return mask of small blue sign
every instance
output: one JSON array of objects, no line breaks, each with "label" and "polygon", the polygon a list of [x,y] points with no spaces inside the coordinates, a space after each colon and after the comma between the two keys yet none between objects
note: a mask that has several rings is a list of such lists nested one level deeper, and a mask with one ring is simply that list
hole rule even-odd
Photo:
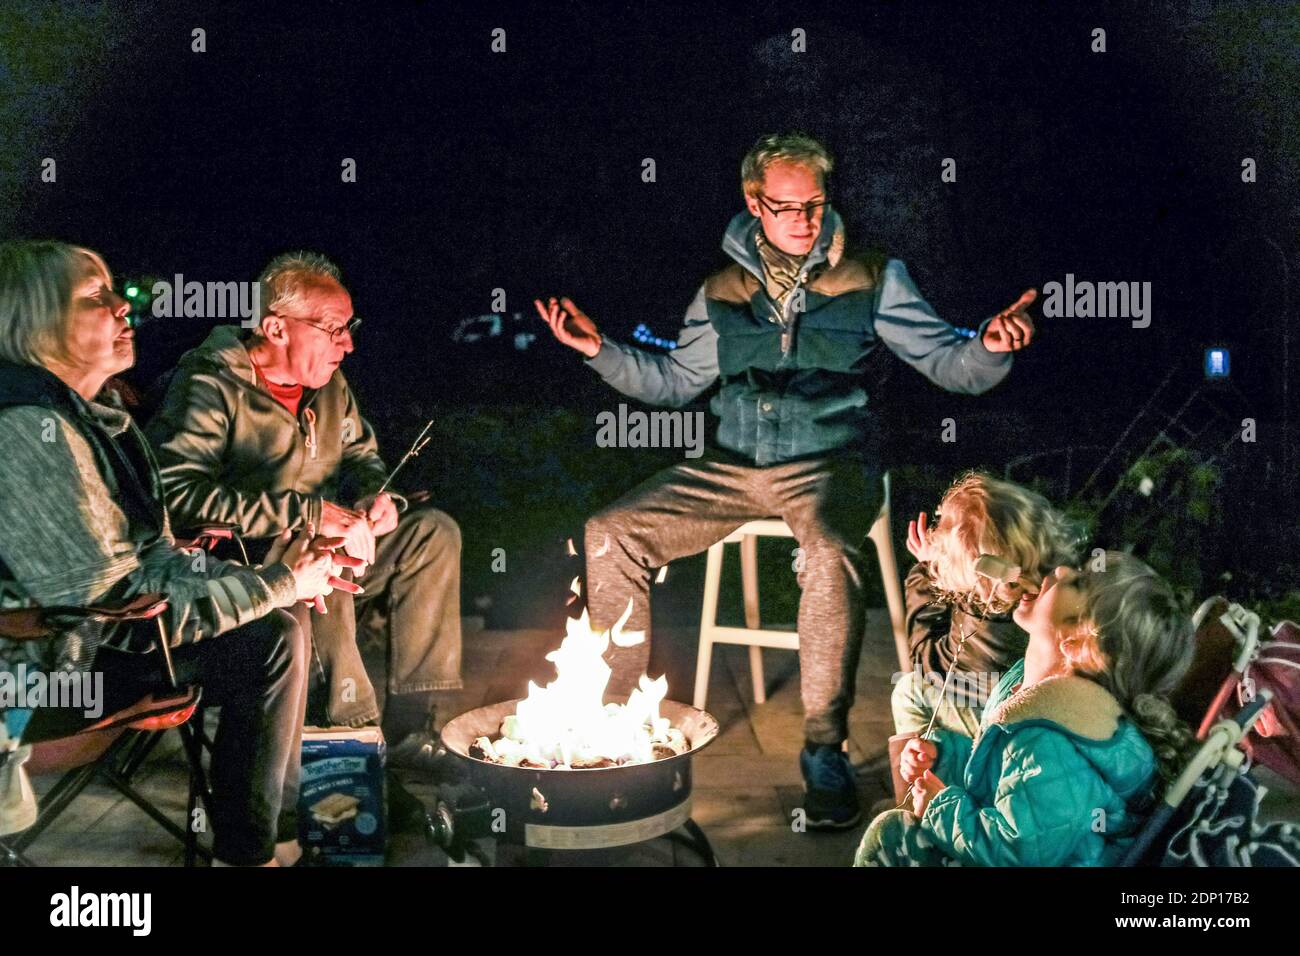
[{"label": "small blue sign", "polygon": [[1230,355],[1228,350],[1224,348],[1211,348],[1206,350],[1204,364],[1206,378],[1215,379],[1225,379],[1229,377],[1230,371]]}]

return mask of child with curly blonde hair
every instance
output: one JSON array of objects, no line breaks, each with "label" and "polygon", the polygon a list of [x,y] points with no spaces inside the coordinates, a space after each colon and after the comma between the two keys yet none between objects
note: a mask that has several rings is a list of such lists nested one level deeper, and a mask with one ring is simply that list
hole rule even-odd
[{"label": "child with curly blonde hair", "polygon": [[1063,566],[1043,578],[1040,593],[1021,597],[1013,617],[1030,635],[1026,654],[997,685],[984,710],[976,739],[945,729],[935,731],[933,740],[912,739],[902,753],[901,772],[911,786],[912,810],[881,813],[868,828],[856,856],[856,865],[1112,865],[1119,860],[1148,807],[1159,781],[1175,777],[1193,739],[1189,729],[1179,721],[1166,698],[1189,667],[1194,647],[1193,628],[1169,585],[1138,559],[1109,551],[1096,569],[1079,572]]},{"label": "child with curly blonde hair", "polygon": [[[980,712],[990,692],[1010,666],[1022,657],[1029,638],[1011,618],[1011,609],[1026,588],[1034,589],[1048,569],[1075,561],[1077,551],[1068,521],[1042,496],[1017,484],[974,471],[961,475],[939,502],[937,525],[929,529],[925,513],[909,524],[908,547],[917,560],[906,579],[906,620],[913,671],[899,676],[891,700],[896,737],[891,741],[895,755],[905,740],[927,729],[933,716],[938,726],[973,736],[978,726]],[[999,585],[975,572],[979,557],[992,554],[1021,570],[1018,578]]]}]

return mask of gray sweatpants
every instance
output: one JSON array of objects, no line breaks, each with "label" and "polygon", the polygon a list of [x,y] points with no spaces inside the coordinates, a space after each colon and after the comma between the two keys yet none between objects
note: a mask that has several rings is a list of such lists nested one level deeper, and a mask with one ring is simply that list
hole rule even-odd
[{"label": "gray sweatpants", "polygon": [[865,620],[863,601],[863,543],[883,500],[879,473],[857,459],[821,458],[764,467],[735,464],[709,456],[662,470],[586,522],[587,600],[593,628],[606,630],[616,622],[632,597],[633,611],[626,628],[647,631],[647,641],[627,649],[611,646],[606,658],[613,670],[609,692],[625,696],[648,666],[650,651],[649,582],[652,570],[707,548],[750,519],[780,517],[792,528],[800,550],[798,579],[802,592],[797,622],[806,738],[813,743],[838,744],[847,738],[847,716],[851,706]]}]

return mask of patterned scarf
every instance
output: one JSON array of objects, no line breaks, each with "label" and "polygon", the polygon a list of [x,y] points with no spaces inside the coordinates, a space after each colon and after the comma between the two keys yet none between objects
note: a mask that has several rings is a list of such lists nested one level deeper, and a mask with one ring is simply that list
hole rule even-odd
[{"label": "patterned scarf", "polygon": [[[780,313],[784,316],[787,300],[797,285],[799,275],[807,258],[807,254],[800,256],[791,255],[781,250],[769,241],[760,225],[755,234],[755,242],[763,267],[767,292],[780,308]],[[843,256],[845,237],[842,222],[837,228],[829,248],[826,262],[829,268],[834,268]],[[777,316],[772,316],[771,321],[778,321]]]}]

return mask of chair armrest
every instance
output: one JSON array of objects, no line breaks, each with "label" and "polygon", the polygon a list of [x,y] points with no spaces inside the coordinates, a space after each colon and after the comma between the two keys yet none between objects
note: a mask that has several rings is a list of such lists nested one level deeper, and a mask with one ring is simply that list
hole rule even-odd
[{"label": "chair armrest", "polygon": [[240,525],[229,522],[209,522],[185,530],[195,537],[210,537],[225,540],[229,540],[239,533]]},{"label": "chair armrest", "polygon": [[176,546],[183,550],[191,550],[197,548],[212,550],[218,542],[234,540],[239,534],[239,526],[231,523],[213,522],[179,530],[175,536]]},{"label": "chair armrest", "polygon": [[155,619],[166,610],[168,603],[164,594],[148,593],[120,602],[107,602],[79,607],[57,605],[16,609],[0,611],[0,637],[16,640],[30,640],[52,636],[66,628],[88,620],[101,621],[105,623]]}]

